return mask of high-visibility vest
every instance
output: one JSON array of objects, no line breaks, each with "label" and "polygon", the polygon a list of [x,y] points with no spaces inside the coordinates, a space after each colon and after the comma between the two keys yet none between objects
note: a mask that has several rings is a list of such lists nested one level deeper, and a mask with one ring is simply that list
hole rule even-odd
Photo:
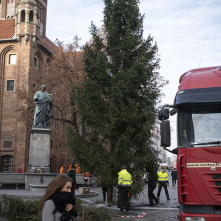
[{"label": "high-visibility vest", "polygon": [[69,165],[69,167],[68,171],[70,171],[72,166],[73,165]]},{"label": "high-visibility vest", "polygon": [[168,174],[165,172],[160,171],[158,174],[158,181],[160,182],[164,182],[168,181]]},{"label": "high-visibility vest", "polygon": [[130,187],[132,183],[132,175],[131,177],[130,173],[128,173],[126,169],[122,170],[117,174],[119,175],[118,180],[118,185],[122,187]]},{"label": "high-visibility vest", "polygon": [[65,168],[62,166],[60,169],[60,174],[64,174],[65,172]]}]

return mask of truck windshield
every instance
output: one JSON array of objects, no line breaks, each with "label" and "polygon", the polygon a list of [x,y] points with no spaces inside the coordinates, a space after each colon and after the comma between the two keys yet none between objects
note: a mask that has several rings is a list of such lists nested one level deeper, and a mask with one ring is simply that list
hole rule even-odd
[{"label": "truck windshield", "polygon": [[221,104],[208,104],[206,105],[198,105],[192,106],[194,105],[182,106],[180,107],[178,113],[178,141],[180,146],[189,147],[213,146],[220,146],[221,142],[221,134],[219,129],[221,125]]}]

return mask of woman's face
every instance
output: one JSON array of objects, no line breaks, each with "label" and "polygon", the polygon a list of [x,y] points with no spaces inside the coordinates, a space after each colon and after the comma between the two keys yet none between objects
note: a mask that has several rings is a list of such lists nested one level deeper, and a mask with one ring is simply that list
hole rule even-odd
[{"label": "woman's face", "polygon": [[61,192],[71,192],[72,184],[70,181],[66,183],[61,190]]}]

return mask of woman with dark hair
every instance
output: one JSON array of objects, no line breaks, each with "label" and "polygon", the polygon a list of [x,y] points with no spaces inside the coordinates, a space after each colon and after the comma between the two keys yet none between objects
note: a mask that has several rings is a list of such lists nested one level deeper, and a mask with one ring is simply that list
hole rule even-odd
[{"label": "woman with dark hair", "polygon": [[59,175],[53,179],[48,185],[44,196],[40,207],[40,211],[42,212],[42,221],[75,221],[79,220],[78,216],[78,212],[76,211],[74,207],[75,203],[75,198],[73,193],[72,192],[72,179],[69,177],[65,175]]}]

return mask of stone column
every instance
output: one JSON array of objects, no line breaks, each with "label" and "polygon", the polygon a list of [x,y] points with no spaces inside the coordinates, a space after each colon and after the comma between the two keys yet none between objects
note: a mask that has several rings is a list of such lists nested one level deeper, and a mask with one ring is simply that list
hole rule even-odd
[{"label": "stone column", "polygon": [[32,167],[34,167],[37,169],[44,168],[44,173],[50,173],[50,138],[51,130],[47,128],[32,128],[31,131],[30,147],[29,160],[28,170],[27,170],[29,173],[32,172]]},{"label": "stone column", "polygon": [[18,11],[17,14],[17,19],[16,30],[16,34],[20,34],[20,29],[21,15],[21,11]]},{"label": "stone column", "polygon": [[26,24],[25,27],[25,34],[28,34],[29,32],[29,16],[30,10],[26,10],[25,19]]},{"label": "stone column", "polygon": [[33,19],[34,33],[33,32],[34,36],[36,36],[37,30],[38,21],[37,16],[37,12],[35,9],[33,12]]}]

